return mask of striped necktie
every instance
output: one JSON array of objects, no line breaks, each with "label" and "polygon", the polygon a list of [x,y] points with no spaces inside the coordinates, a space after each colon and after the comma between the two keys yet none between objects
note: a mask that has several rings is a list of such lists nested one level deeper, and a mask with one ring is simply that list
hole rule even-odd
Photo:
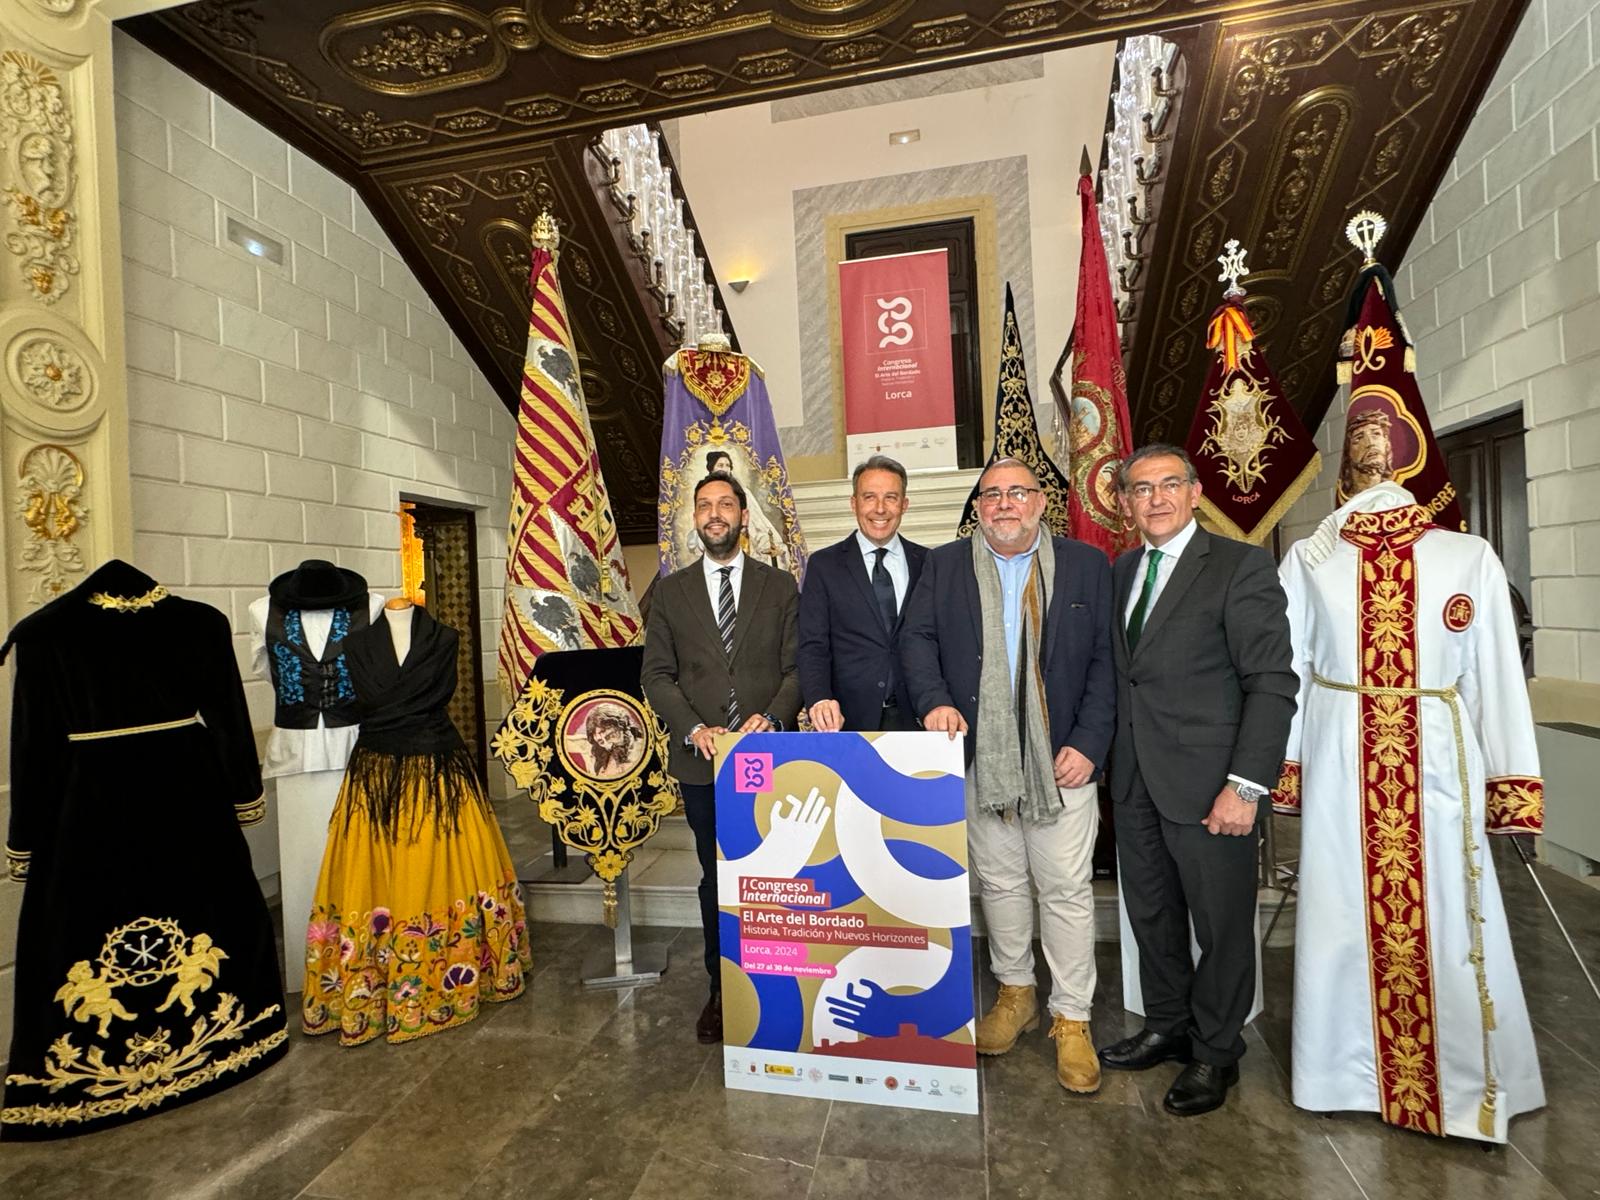
[{"label": "striped necktie", "polygon": [[[721,577],[718,604],[718,626],[724,650],[728,658],[731,674],[736,615],[736,610],[731,580],[732,567],[725,566],[718,569]],[[735,690],[730,682],[727,704],[727,728],[736,731],[740,724],[740,713]]]}]

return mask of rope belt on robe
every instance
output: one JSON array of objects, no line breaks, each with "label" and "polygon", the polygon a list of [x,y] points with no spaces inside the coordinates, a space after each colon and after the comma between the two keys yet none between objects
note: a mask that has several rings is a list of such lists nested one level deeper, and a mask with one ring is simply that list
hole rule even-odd
[{"label": "rope belt on robe", "polygon": [[197,724],[204,724],[198,712],[192,716],[164,722],[106,730],[70,733],[66,736],[70,742],[79,742],[126,736],[175,729]]},{"label": "rope belt on robe", "polygon": [[1490,1034],[1495,1028],[1493,1002],[1488,988],[1483,947],[1481,899],[1479,882],[1482,872],[1474,857],[1480,848],[1473,840],[1472,809],[1466,752],[1458,691],[1455,687],[1435,689],[1359,685],[1336,682],[1313,673],[1314,683],[1330,690],[1364,696],[1382,696],[1409,699],[1431,698],[1443,700],[1449,708],[1455,744],[1461,799],[1464,877],[1466,885],[1471,946],[1469,957],[1474,969],[1480,1007],[1485,1092],[1479,1111],[1478,1129],[1486,1136],[1493,1137],[1497,1092],[1490,1054]]}]

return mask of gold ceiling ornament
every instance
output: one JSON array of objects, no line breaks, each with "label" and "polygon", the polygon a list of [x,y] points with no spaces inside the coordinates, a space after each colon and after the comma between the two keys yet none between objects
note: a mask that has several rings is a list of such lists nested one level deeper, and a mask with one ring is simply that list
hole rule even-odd
[{"label": "gold ceiling ornament", "polygon": [[[318,40],[323,56],[350,81],[371,92],[404,97],[413,97],[466,87],[498,78],[509,64],[506,49],[491,19],[473,9],[443,0],[422,3],[401,3],[337,16],[325,26]],[[506,23],[506,40],[515,47],[521,39],[513,21]]]},{"label": "gold ceiling ornament", "polygon": [[911,11],[915,0],[784,0],[756,6],[744,0],[530,0],[529,13],[546,43],[576,58],[607,59],[729,36],[769,30],[781,36],[809,41],[845,42],[884,28]]},{"label": "gold ceiling ornament", "polygon": [[34,6],[49,15],[61,17],[71,15],[78,5],[79,0],[32,0]]},{"label": "gold ceiling ornament", "polygon": [[664,769],[669,754],[667,730],[647,702],[620,689],[600,688],[579,693],[569,700],[564,690],[548,684],[536,675],[530,677],[490,745],[493,752],[538,809],[540,817],[555,828],[563,843],[585,854],[592,870],[602,880],[606,924],[615,928],[617,903],[616,882],[638,848],[657,831],[661,817],[675,811],[681,800],[678,784]]},{"label": "gold ceiling ornament", "polygon": [[83,553],[74,540],[90,514],[81,498],[86,475],[82,464],[67,447],[43,443],[26,452],[19,465],[20,484],[17,508],[27,533],[18,553],[16,568],[37,575],[29,596],[32,604],[41,604],[59,595],[68,589],[67,575],[84,571]]},{"label": "gold ceiling ornament", "polygon": [[48,65],[18,50],[0,52],[0,142],[11,147],[11,173],[3,193],[12,213],[12,225],[4,239],[9,253],[22,260],[18,266],[24,283],[46,304],[54,304],[69,289],[70,277],[79,271],[78,259],[70,252],[75,238],[75,218],[66,206],[74,189],[73,132],[70,112],[58,77]]}]

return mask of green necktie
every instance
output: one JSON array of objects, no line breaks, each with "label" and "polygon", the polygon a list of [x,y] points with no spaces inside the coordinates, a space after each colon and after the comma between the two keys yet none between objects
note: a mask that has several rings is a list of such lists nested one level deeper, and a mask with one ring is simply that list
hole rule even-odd
[{"label": "green necktie", "polygon": [[1154,591],[1160,562],[1163,556],[1160,550],[1152,548],[1149,552],[1147,568],[1141,593],[1129,620],[1127,630],[1127,640],[1130,651],[1134,650],[1139,642],[1148,608]]}]

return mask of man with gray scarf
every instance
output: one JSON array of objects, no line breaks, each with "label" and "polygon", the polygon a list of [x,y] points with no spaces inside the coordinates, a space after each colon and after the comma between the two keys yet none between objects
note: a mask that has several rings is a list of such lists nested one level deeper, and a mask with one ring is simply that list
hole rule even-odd
[{"label": "man with gray scarf", "polygon": [[972,536],[930,551],[903,620],[900,651],[907,693],[926,730],[966,735],[968,840],[971,868],[978,882],[998,1000],[977,1024],[977,1052],[1002,1055],[1039,1023],[1033,951],[1033,892],[1037,890],[1040,938],[1051,977],[1049,1036],[1056,1041],[1058,1081],[1071,1092],[1090,1093],[1099,1089],[1100,1071],[1088,1024],[1096,979],[1091,859],[1098,826],[1095,780],[1107,756],[1114,728],[1115,688],[1111,643],[1112,577],[1104,554],[1082,543],[1040,531],[1046,500],[1033,471],[1019,460],[1004,457],[990,464],[980,479],[976,509],[979,528]]}]

